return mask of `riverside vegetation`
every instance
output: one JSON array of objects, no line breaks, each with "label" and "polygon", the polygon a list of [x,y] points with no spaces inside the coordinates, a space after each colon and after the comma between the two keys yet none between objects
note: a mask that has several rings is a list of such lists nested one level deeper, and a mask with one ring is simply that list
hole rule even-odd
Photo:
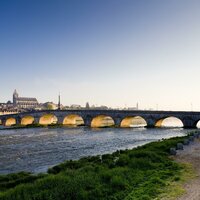
[{"label": "riverside vegetation", "polygon": [[186,137],[177,137],[147,144],[143,146],[130,150],[120,150],[110,154],[99,156],[86,157],[76,161],[68,161],[49,169],[46,174],[34,174],[23,172],[14,174],[2,175],[0,177],[0,199],[3,200],[95,200],[107,200],[105,199],[114,200],[142,200],[159,199],[167,196],[168,199],[175,197],[183,192],[183,190],[179,185],[182,180],[192,175],[192,171],[189,166],[174,162],[172,158],[169,155],[169,150],[171,147],[175,147],[178,142],[182,142]]}]

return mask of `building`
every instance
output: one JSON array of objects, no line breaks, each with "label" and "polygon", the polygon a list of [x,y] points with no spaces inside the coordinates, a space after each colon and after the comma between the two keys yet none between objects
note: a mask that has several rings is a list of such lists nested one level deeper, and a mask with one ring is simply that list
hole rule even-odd
[{"label": "building", "polygon": [[18,108],[19,109],[31,109],[35,108],[39,105],[37,99],[35,98],[23,97],[19,97],[19,95],[16,90],[15,90],[13,94],[13,106]]},{"label": "building", "polygon": [[6,102],[8,103],[0,103],[0,115],[13,114],[17,113],[17,109],[15,108],[13,108],[13,103],[12,105],[11,101]]}]

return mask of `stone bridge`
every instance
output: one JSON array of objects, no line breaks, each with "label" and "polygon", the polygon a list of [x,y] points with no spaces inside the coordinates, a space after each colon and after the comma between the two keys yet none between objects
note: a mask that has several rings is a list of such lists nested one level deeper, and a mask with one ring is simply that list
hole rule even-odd
[{"label": "stone bridge", "polygon": [[196,128],[197,124],[200,119],[200,112],[173,111],[155,111],[133,110],[94,110],[83,110],[48,110],[27,112],[21,113],[4,115],[0,115],[0,124],[4,126],[18,125],[41,124],[56,124],[79,125],[83,125],[93,127],[101,127],[100,123],[104,120],[109,120],[102,126],[108,126],[113,125],[117,127],[127,127],[131,119],[139,117],[145,122],[147,127],[153,127],[162,125],[163,120],[170,117],[174,117],[179,119],[182,123],[184,128]]}]

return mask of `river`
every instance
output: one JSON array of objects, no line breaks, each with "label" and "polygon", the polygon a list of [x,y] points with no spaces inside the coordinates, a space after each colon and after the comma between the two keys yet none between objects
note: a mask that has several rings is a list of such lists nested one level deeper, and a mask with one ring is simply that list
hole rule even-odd
[{"label": "river", "polygon": [[22,171],[27,171],[35,173],[46,172],[48,168],[67,160],[73,159],[78,159],[82,157],[113,152],[119,149],[130,149],[149,142],[159,140],[163,138],[168,138],[178,136],[184,136],[188,131],[181,128],[154,128],[150,129],[142,128],[111,128],[93,129],[84,127],[70,128],[36,128],[0,130],[0,174],[4,174]]}]

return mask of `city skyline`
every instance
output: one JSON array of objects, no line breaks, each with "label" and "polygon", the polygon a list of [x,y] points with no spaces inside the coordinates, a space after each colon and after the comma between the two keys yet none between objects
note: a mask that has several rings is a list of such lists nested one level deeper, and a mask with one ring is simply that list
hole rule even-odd
[{"label": "city skyline", "polygon": [[78,104],[85,106],[86,101],[91,104],[104,105],[111,107],[133,107],[139,101],[139,108],[144,109],[152,108],[162,110],[200,110],[200,96],[198,92],[200,67],[200,43],[199,34],[200,2],[195,0],[189,1],[167,0],[169,1],[145,0],[140,1],[126,0],[94,1],[90,0],[62,1],[47,0],[41,1],[37,0],[31,1],[21,0],[17,1],[0,1],[0,11],[1,19],[0,40],[1,46],[0,50],[1,82],[1,95],[0,102],[6,102],[12,99],[12,94],[15,88],[24,96],[36,96],[39,102],[45,102],[49,101],[58,102],[58,93],[61,92],[61,103],[65,105]]}]

